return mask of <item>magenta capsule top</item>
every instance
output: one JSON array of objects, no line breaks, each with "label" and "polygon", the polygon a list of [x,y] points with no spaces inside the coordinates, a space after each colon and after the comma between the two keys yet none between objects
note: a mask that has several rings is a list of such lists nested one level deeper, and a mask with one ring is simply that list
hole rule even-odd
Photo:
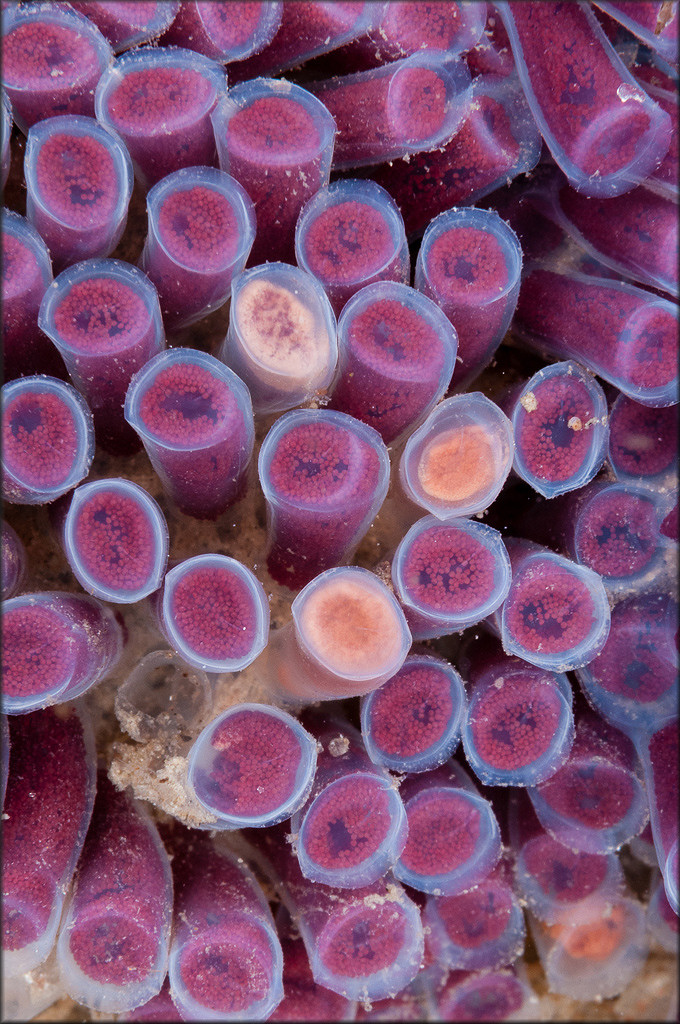
[{"label": "magenta capsule top", "polygon": [[317,758],[316,742],[294,717],[275,707],[248,703],[234,705],[209,724],[195,741],[189,754],[188,780],[198,800],[218,820],[208,826],[217,829],[233,829],[269,826],[289,818],[306,800],[313,782]]},{"label": "magenta capsule top", "polygon": [[321,189],[307,202],[298,219],[295,240],[297,264],[320,281],[331,301],[335,314],[339,315],[348,299],[361,287],[378,280],[393,280],[408,284],[410,279],[410,259],[401,212],[387,192],[374,182],[358,180],[337,181]]},{"label": "magenta capsule top", "polygon": [[373,762],[395,771],[412,773],[430,770],[447,760],[455,751],[460,739],[460,730],[466,704],[465,688],[459,674],[448,662],[430,655],[413,654],[408,656],[400,670],[378,688],[361,699],[361,730],[367,753]]},{"label": "magenta capsule top", "polygon": [[678,12],[676,4],[667,5],[661,0],[641,4],[627,0],[595,0],[595,5],[626,28],[667,61],[677,66],[678,60]]},{"label": "magenta capsule top", "polygon": [[210,122],[210,115],[218,101],[226,92],[226,77],[223,69],[208,58],[189,50],[173,47],[141,47],[117,58],[98,81],[95,100],[97,119],[106,127],[118,133],[127,146],[140,183],[145,189],[178,168],[193,166],[214,166],[216,161],[215,143]]},{"label": "magenta capsule top", "polygon": [[386,444],[395,444],[433,409],[448,387],[454,369],[458,342],[454,328],[438,306],[428,298],[407,285],[393,281],[375,281],[354,294],[344,308],[338,324],[338,373],[332,388],[329,406],[352,415],[378,430]]},{"label": "magenta capsule top", "polygon": [[110,0],[74,0],[71,5],[95,24],[117,53],[121,51],[155,39],[172,23],[181,5],[173,0],[160,0],[160,2],[148,2],[148,0],[124,0],[124,2],[110,2]]},{"label": "magenta capsule top", "polygon": [[85,590],[99,598],[114,603],[134,603],[154,591],[161,585],[167,564],[168,532],[166,521],[158,504],[142,487],[128,480],[118,478],[100,480],[80,486],[74,492],[63,526],[63,541],[66,554],[74,574]]},{"label": "magenta capsule top", "polygon": [[449,54],[464,53],[474,47],[483,33],[487,12],[487,4],[482,2],[471,4],[452,3],[429,5],[411,2],[387,3],[381,19],[352,46],[351,53],[360,52],[372,65],[386,63],[407,57],[423,49],[442,51]]},{"label": "magenta capsule top", "polygon": [[553,363],[539,371],[525,384],[513,405],[511,416],[515,445],[514,467],[516,472],[539,493],[548,498],[581,488],[594,478],[604,462],[609,434],[606,397],[596,379],[575,361]]},{"label": "magenta capsule top", "polygon": [[610,626],[610,608],[601,577],[592,570],[530,542],[506,538],[506,545],[512,562],[512,582],[501,612],[501,636],[504,650],[540,667],[557,672],[564,672],[589,663],[600,653],[606,641]]},{"label": "magenta capsule top", "polygon": [[415,271],[415,287],[439,304],[456,329],[459,341],[457,363],[452,384],[460,389],[476,376],[490,360],[509,327],[518,299],[522,266],[522,249],[513,229],[493,211],[465,207],[452,209],[441,214],[432,221],[426,230],[419,250]]},{"label": "magenta capsule top", "polygon": [[2,486],[4,500],[21,504],[42,504],[52,501],[69,491],[88,474],[94,455],[95,442],[92,415],[83,397],[70,385],[49,376],[21,377],[4,385],[2,391]]},{"label": "magenta capsule top", "polygon": [[319,282],[309,274],[286,263],[268,262],[239,273],[232,282],[229,329],[218,356],[232,368],[248,386],[256,415],[291,409],[325,390],[333,377],[337,360],[337,326],[330,303]]},{"label": "magenta capsule top", "polygon": [[511,424],[500,408],[479,392],[470,392],[444,400],[430,414],[426,420],[408,439],[399,464],[399,476],[402,488],[409,499],[442,520],[471,515],[487,508],[499,494],[511,469],[514,450]]},{"label": "magenta capsule top", "polygon": [[269,605],[264,589],[251,571],[233,558],[215,554],[205,554],[186,559],[169,571],[164,580],[161,617],[162,627],[172,645],[189,664],[209,672],[238,672],[254,661],[267,644],[269,629]]},{"label": "magenta capsule top", "polygon": [[148,232],[139,264],[157,288],[165,323],[174,329],[190,324],[211,312],[228,300],[232,278],[243,270],[255,237],[255,217],[252,203],[246,192],[237,181],[218,169],[207,167],[183,168],[168,175],[150,189],[147,196]]},{"label": "magenta capsule top", "polygon": [[27,217],[40,233],[49,248],[55,267],[60,268],[83,259],[108,256],[114,249],[124,230],[133,183],[132,164],[127,150],[119,138],[90,118],[69,115],[42,120],[29,130],[24,162],[27,191]]},{"label": "magenta capsule top", "polygon": [[[671,119],[642,89],[625,67],[589,8],[576,4],[565,6],[550,2],[528,4],[502,2],[497,5],[510,40],[519,76],[540,130],[555,160],[575,187],[587,195],[610,197],[628,191],[651,172],[670,146]],[[551,60],[545,61],[545,53],[551,53]]]},{"label": "magenta capsule top", "polygon": [[392,582],[404,610],[413,638],[420,640],[448,635],[479,622],[501,605],[508,593],[511,578],[510,561],[499,532],[484,524],[470,519],[459,518],[443,522],[433,515],[418,520],[408,531],[397,547],[392,563]]},{"label": "magenta capsule top", "polygon": [[611,409],[609,420],[609,460],[618,481],[635,483],[664,492],[675,486],[678,457],[677,441],[679,422],[679,411],[677,406],[656,409],[641,405],[625,395],[619,395]]},{"label": "magenta capsule top", "polygon": [[259,52],[270,43],[280,25],[283,5],[279,0],[261,0],[257,2],[224,4],[197,0],[190,0],[177,5],[180,10],[164,34],[163,42],[186,47],[222,63],[241,61]]},{"label": "magenta capsule top", "polygon": [[64,114],[94,116],[94,91],[100,77],[113,60],[113,54],[108,42],[93,23],[66,4],[41,2],[32,4],[8,4],[3,10],[3,84],[12,102],[15,122],[25,134],[33,124],[44,118]]}]

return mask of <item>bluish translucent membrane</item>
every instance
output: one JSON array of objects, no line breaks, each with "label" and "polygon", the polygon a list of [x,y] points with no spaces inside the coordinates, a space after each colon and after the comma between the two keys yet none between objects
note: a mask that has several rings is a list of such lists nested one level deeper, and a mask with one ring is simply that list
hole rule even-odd
[{"label": "bluish translucent membrane", "polygon": [[12,111],[11,104],[3,88],[0,100],[0,111],[1,123],[0,133],[1,137],[0,144],[0,183],[3,189],[9,174],[11,158],[10,138],[12,129]]},{"label": "bluish translucent membrane", "polygon": [[207,675],[201,670],[190,666],[172,650],[155,650],[144,656],[117,689],[114,704],[115,713],[124,730],[138,743],[165,737],[176,739],[178,733],[190,735],[196,725],[209,713],[213,699],[212,689]]},{"label": "bluish translucent membrane", "polygon": [[181,4],[172,0],[162,0],[152,3],[145,2],[103,3],[96,0],[74,0],[71,6],[92,21],[109,42],[115,53],[154,39],[169,26],[178,13]]},{"label": "bluish translucent membrane", "polygon": [[193,745],[189,756],[188,779],[198,800],[218,821],[210,827],[229,829],[269,826],[290,817],[304,802],[310,790],[316,767],[316,743],[295,718],[283,711],[266,705],[237,704],[219,716],[203,730]]},{"label": "bluish translucent membrane", "polygon": [[19,504],[46,504],[68,492],[87,475],[94,455],[95,442],[92,415],[83,397],[69,384],[47,376],[21,377],[4,385],[2,391],[2,487],[4,500]]},{"label": "bluish translucent membrane", "polygon": [[440,765],[454,753],[459,743],[461,724],[466,704],[465,690],[460,676],[448,662],[430,655],[408,655],[400,670],[378,688],[361,699],[361,724],[363,740],[371,761],[394,771],[411,773],[427,771]]},{"label": "bluish translucent membrane", "polygon": [[667,952],[673,954],[677,953],[678,943],[678,916],[670,905],[666,896],[663,877],[656,872],[652,877],[651,894],[647,907],[646,918],[647,929],[652,938]]},{"label": "bluish translucent membrane", "polygon": [[473,1022],[483,1020],[510,1020],[535,1019],[538,1014],[537,1000],[530,986],[511,968],[495,970],[473,971],[453,970],[435,989],[434,1000],[438,1019]]},{"label": "bluish translucent membrane", "polygon": [[623,482],[639,484],[664,492],[677,486],[678,438],[678,407],[674,406],[658,409],[644,406],[623,395],[619,395],[612,407],[610,414],[609,460],[617,479]]},{"label": "bluish translucent membrane", "polygon": [[668,592],[659,591],[628,598],[616,604],[612,612],[610,634],[599,658],[577,670],[579,681],[590,702],[606,720],[629,735],[654,731],[668,718],[677,715],[678,701],[677,683],[678,657],[676,640],[677,620],[677,605]]},{"label": "bluish translucent membrane", "polygon": [[156,501],[139,485],[121,478],[113,478],[82,485],[75,490],[64,522],[63,541],[66,555],[74,574],[85,590],[99,598],[114,603],[134,603],[156,590],[161,584],[166,570],[169,540],[166,521]]},{"label": "bluish translucent membrane", "polygon": [[605,458],[608,436],[606,400],[602,389],[593,376],[573,361],[555,363],[539,371],[524,385],[511,414],[515,445],[514,467],[517,473],[538,492],[548,498],[580,488],[594,478]]},{"label": "bluish translucent membrane", "polygon": [[327,388],[335,371],[337,359],[337,325],[328,299],[319,282],[309,274],[287,264],[267,262],[238,274],[232,282],[229,330],[219,350],[219,358],[233,369],[248,386],[256,415],[292,409]]},{"label": "bluish translucent membrane", "polygon": [[277,0],[225,6],[221,4],[195,2],[177,4],[179,12],[163,35],[163,42],[188,48],[222,63],[241,61],[259,52],[270,43],[280,26],[283,4]]},{"label": "bluish translucent membrane", "polygon": [[2,521],[0,543],[1,546],[0,561],[1,568],[0,573],[1,595],[3,601],[15,596],[21,588],[26,574],[27,555],[23,543],[16,532],[9,523]]},{"label": "bluish translucent membrane", "polygon": [[499,532],[474,520],[461,519],[443,522],[435,516],[425,516],[412,527],[398,545],[392,563],[392,581],[405,613],[413,638],[419,640],[446,635],[475,624],[493,613],[507,597],[511,578],[510,561]]},{"label": "bluish translucent membrane", "polygon": [[457,895],[479,884],[492,870],[500,858],[501,846],[499,827],[490,804],[476,792],[474,787],[463,771],[452,761],[426,775],[409,779],[400,787],[407,814],[409,832],[405,849],[394,869],[394,874],[402,881],[423,892]]},{"label": "bluish translucent membrane", "polygon": [[651,829],[658,863],[662,872],[667,897],[675,912],[679,913],[678,880],[678,771],[680,764],[678,750],[678,717],[671,717],[653,732],[638,734],[634,740],[643,766],[648,798]]}]

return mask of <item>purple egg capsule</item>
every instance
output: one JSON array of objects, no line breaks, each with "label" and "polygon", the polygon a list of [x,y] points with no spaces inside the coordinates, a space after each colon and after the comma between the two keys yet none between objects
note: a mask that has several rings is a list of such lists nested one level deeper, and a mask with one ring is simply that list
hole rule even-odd
[{"label": "purple egg capsule", "polygon": [[514,447],[511,424],[500,408],[478,391],[446,398],[408,438],[399,463],[399,478],[404,495],[412,502],[444,521],[484,511],[499,494],[512,466]]},{"label": "purple egg capsule", "polygon": [[251,265],[257,265],[269,258],[293,263],[295,227],[299,213],[306,201],[328,182],[335,132],[335,122],[325,106],[307,90],[288,82],[256,78],[234,86],[216,108],[212,116],[220,167],[235,178],[244,187],[254,204],[257,224],[257,235],[250,259]]},{"label": "purple egg capsule", "polygon": [[191,665],[211,673],[238,672],[253,662],[266,646],[269,632],[269,604],[262,586],[250,570],[233,558],[216,554],[193,556],[177,565],[166,574],[163,585],[160,625],[168,640],[179,655]]},{"label": "purple egg capsule", "polygon": [[194,743],[189,754],[188,780],[198,800],[218,820],[209,827],[217,829],[233,829],[270,826],[288,818],[305,802],[313,781],[317,759],[316,742],[295,718],[278,708],[254,704],[236,704],[219,716],[204,729]]},{"label": "purple egg capsule", "polygon": [[21,714],[51,705],[75,699],[97,683],[117,662],[122,651],[123,639],[122,631],[112,611],[94,598],[63,592],[40,592],[13,598],[5,602],[2,613],[3,643],[2,661],[4,710],[9,714]]},{"label": "purple egg capsule", "polygon": [[263,2],[231,2],[227,5],[199,0],[190,0],[177,5],[179,10],[169,28],[165,31],[162,42],[188,48],[221,63],[241,61],[263,50],[271,41],[280,26],[283,4],[274,0]]},{"label": "purple egg capsule", "polygon": [[400,786],[408,823],[408,836],[405,848],[394,868],[394,874],[401,881],[420,891],[439,895],[454,896],[477,886],[491,873],[501,856],[501,838],[498,824],[490,803],[479,794],[469,777],[453,760],[425,775],[409,778]]},{"label": "purple egg capsule", "polygon": [[124,414],[128,423],[139,435],[167,494],[184,514],[198,518],[215,519],[243,496],[245,478],[254,443],[254,426],[250,395],[244,383],[217,359],[196,349],[176,348],[151,358],[133,378],[126,394]]},{"label": "purple egg capsule", "polygon": [[360,52],[369,66],[379,65],[407,57],[424,49],[454,53],[464,53],[476,45],[483,33],[486,16],[486,4],[447,3],[444,7],[429,7],[413,2],[403,2],[396,5],[386,4],[380,20],[353,44],[348,44],[345,51]]},{"label": "purple egg capsule", "polygon": [[421,151],[435,149],[453,136],[467,114],[470,97],[470,75],[464,62],[459,56],[427,51],[371,70],[309,83],[308,88],[329,110],[337,125],[338,134],[333,157],[334,170],[370,165]]},{"label": "purple egg capsule", "polygon": [[306,804],[293,815],[291,823],[292,832],[296,837],[297,856],[303,875],[312,881],[343,889],[356,889],[377,882],[394,864],[404,848],[407,832],[406,816],[402,801],[388,772],[370,761],[357,730],[339,719],[306,711],[301,720],[320,745],[316,774]]},{"label": "purple egg capsule", "polygon": [[160,0],[160,2],[148,2],[148,0],[125,0],[125,2],[111,2],[99,0],[75,0],[70,5],[93,22],[111,45],[115,53],[156,39],[172,22],[176,16],[181,5],[173,0]]},{"label": "purple egg capsule", "polygon": [[379,434],[371,427],[341,412],[304,409],[290,412],[281,417],[269,431],[261,448],[258,463],[259,477],[267,504],[269,548],[266,567],[275,581],[294,590],[304,586],[320,573],[349,559],[383,503],[388,488],[390,464],[387,450]]},{"label": "purple egg capsule", "polygon": [[351,1000],[382,999],[410,983],[419,970],[423,953],[423,932],[418,908],[397,883],[382,879],[365,888],[340,890],[304,878],[283,826],[250,831],[247,835],[248,852],[274,883],[287,910],[296,921],[306,948],[315,982]]},{"label": "purple egg capsule", "polygon": [[667,952],[673,954],[677,953],[679,937],[679,918],[667,900],[662,876],[656,872],[653,877],[650,899],[647,908],[647,931],[660,946]]},{"label": "purple egg capsule", "polygon": [[461,726],[466,706],[465,688],[459,675],[448,662],[430,655],[408,655],[400,670],[378,688],[361,699],[361,730],[367,753],[373,762],[396,772],[418,773],[435,768],[453,755],[459,743]]},{"label": "purple egg capsule", "polygon": [[172,903],[172,884],[169,860],[155,826],[146,812],[123,793],[116,790],[102,769],[98,774],[96,799],[90,825],[74,878],[74,887],[67,905],[57,944],[59,969],[68,993],[78,1002],[98,1011],[118,1012],[131,1009],[159,992],[167,969]]},{"label": "purple egg capsule", "polygon": [[175,888],[173,934],[168,971],[171,996],[183,1019],[226,1021],[265,1020],[283,996],[282,975],[283,964],[281,947],[267,900],[260,886],[241,858],[213,843],[207,835],[175,826],[166,832],[168,849],[171,853]]},{"label": "purple egg capsule", "polygon": [[500,629],[503,647],[506,652],[550,671],[563,672],[587,664],[597,656],[606,642],[610,626],[610,608],[601,578],[592,570],[530,542],[506,538],[506,545],[512,564],[512,580],[507,597],[502,607]]},{"label": "purple egg capsule", "polygon": [[11,718],[11,763],[4,808],[3,835],[3,936],[2,940],[3,972],[11,978],[31,970],[47,958],[56,938],[63,906],[90,821],[95,796],[96,758],[92,729],[88,720],[69,705],[58,710],[49,709]]},{"label": "purple egg capsule", "polygon": [[295,239],[296,260],[299,266],[319,280],[330,300],[335,313],[338,317],[346,302],[361,288],[375,281],[390,280],[408,284],[410,279],[410,259],[401,213],[388,193],[371,181],[341,180],[322,188],[307,202],[297,221]]},{"label": "purple egg capsule", "polygon": [[597,854],[573,850],[548,834],[539,823],[527,794],[515,789],[512,795],[508,814],[509,822],[509,836],[514,852],[514,880],[517,893],[537,919],[549,925],[568,921],[572,910],[586,906],[588,902],[600,897],[618,897],[624,893],[624,875],[617,853]]},{"label": "purple egg capsule", "polygon": [[613,405],[610,414],[609,460],[617,479],[625,483],[639,484],[664,493],[676,486],[678,454],[678,407],[674,406],[658,409],[644,406],[623,395],[619,395]]},{"label": "purple egg capsule", "polygon": [[60,270],[66,266],[88,258],[108,256],[118,243],[125,228],[133,183],[132,165],[127,150],[119,138],[92,119],[69,115],[42,120],[29,130],[24,161],[24,169],[27,191],[27,218],[37,229],[49,248],[55,269]]},{"label": "purple egg capsule", "polygon": [[66,5],[59,3],[35,3],[31,4],[9,4],[3,12],[3,84],[12,102],[15,122],[25,134],[32,125],[45,118],[66,114],[94,116],[94,95],[97,82],[113,60],[113,53],[107,41],[92,22]]},{"label": "purple egg capsule", "polygon": [[48,376],[20,377],[4,385],[2,391],[2,487],[4,501],[20,504],[43,504],[53,501],[73,488],[88,474],[94,455],[95,442],[92,415],[83,397],[69,385]]},{"label": "purple egg capsule", "polygon": [[652,592],[618,601],[612,612],[609,637],[598,658],[577,670],[578,679],[589,701],[608,722],[629,735],[656,730],[668,717],[678,716],[678,691],[677,687],[678,657],[676,640],[677,604],[667,592]]},{"label": "purple egg capsule", "polygon": [[425,231],[415,267],[415,287],[438,303],[455,328],[459,340],[457,362],[452,384],[457,390],[466,387],[490,361],[509,327],[517,304],[522,266],[522,249],[512,228],[493,211],[471,208],[454,208],[436,217]]},{"label": "purple egg capsule", "polygon": [[41,300],[52,280],[52,268],[49,252],[43,240],[28,221],[13,211],[2,208],[2,327],[4,355],[4,379],[9,382],[20,376],[41,373],[63,378],[67,376],[62,359],[55,348],[38,327],[38,316]]},{"label": "purple egg capsule", "polygon": [[25,548],[20,538],[10,524],[3,520],[0,527],[1,531],[0,542],[1,547],[0,560],[0,574],[1,596],[3,601],[15,596],[21,588],[26,574],[27,557]]},{"label": "purple egg capsule", "polygon": [[103,126],[119,134],[129,151],[138,181],[145,190],[170,173],[184,167],[216,165],[216,152],[210,116],[220,97],[226,93],[225,71],[215,62],[192,51],[174,47],[140,47],[117,58],[100,78],[95,95],[96,116]]},{"label": "purple egg capsule", "polygon": [[605,458],[608,435],[606,398],[600,386],[593,376],[573,361],[555,363],[539,371],[523,386],[510,414],[513,427],[515,446],[514,468],[517,473],[539,493],[548,498],[583,487],[597,474]]},{"label": "purple egg capsule", "polygon": [[584,714],[577,723],[574,742],[566,764],[547,780],[528,790],[535,813],[544,829],[554,838],[573,850],[603,855],[614,851],[642,830],[648,818],[647,800],[633,746],[623,734],[592,714]]},{"label": "purple egg capsule", "polygon": [[[471,687],[469,702],[462,726],[462,739],[468,764],[484,785],[532,787],[550,777],[564,764],[572,744],[574,733],[571,686],[566,676],[530,665],[518,658],[505,656],[500,651],[481,665],[473,665],[466,674]],[[489,644],[489,638],[484,638],[484,645]]]},{"label": "purple egg capsule", "polygon": [[408,238],[421,235],[433,218],[455,206],[474,203],[516,177],[533,169],[539,160],[541,139],[516,76],[503,79],[492,73],[480,76],[471,83],[471,100],[467,116],[451,140],[435,151],[412,154],[409,159],[382,164],[370,170],[372,178],[390,194],[402,211]]},{"label": "purple egg capsule", "polygon": [[309,274],[285,263],[268,262],[239,274],[232,282],[229,328],[218,357],[233,369],[248,386],[256,415],[291,409],[325,391],[333,376],[337,362],[336,321],[329,302],[319,282]]},{"label": "purple egg capsule", "polygon": [[648,797],[652,834],[658,862],[662,872],[666,894],[670,904],[676,914],[680,913],[678,890],[678,781],[680,761],[678,750],[678,718],[669,719],[652,733],[642,734],[636,738],[636,744],[643,766]]},{"label": "purple egg capsule", "polygon": [[166,346],[156,290],[146,276],[137,268],[120,260],[86,260],[62,272],[47,290],[41,303],[38,321],[40,327],[52,340],[63,357],[72,380],[85,397],[93,413],[97,441],[111,454],[131,454],[139,449],[139,439],[123,417],[123,405],[128,387],[134,374]]},{"label": "purple egg capsule", "polygon": [[196,321],[223,305],[229,297],[232,278],[243,270],[255,236],[255,222],[252,204],[246,192],[236,181],[217,169],[206,167],[192,167],[179,170],[165,177],[150,189],[147,198],[148,233],[140,260],[141,267],[155,286],[158,293],[164,321],[168,329],[178,329]]},{"label": "purple egg capsule", "polygon": [[169,542],[167,525],[162,512],[155,500],[140,486],[128,480],[116,478],[100,480],[83,485],[75,490],[63,525],[62,539],[66,555],[74,574],[84,589],[98,598],[114,603],[131,604],[147,596],[161,585],[166,568]]},{"label": "purple egg capsule", "polygon": [[375,428],[387,444],[396,444],[430,413],[448,388],[455,363],[457,348],[457,333],[437,305],[422,294],[404,284],[390,281],[376,281],[355,293],[344,308],[338,323],[338,373],[332,387],[329,407],[351,415]]},{"label": "purple egg capsule", "polygon": [[424,927],[429,928],[428,951],[436,959],[437,969],[494,970],[511,963],[523,954],[526,933],[523,912],[509,882],[509,873],[502,863],[475,887],[467,892],[451,896],[428,895],[423,914]]},{"label": "purple egg capsule", "polygon": [[678,400],[678,351],[677,308],[673,303],[630,284],[585,272],[583,265],[558,271],[556,263],[551,265],[536,262],[528,266],[523,280],[514,323],[515,331],[530,347],[558,358],[574,359],[636,401],[656,408],[676,404]]},{"label": "purple egg capsule", "polygon": [[274,632],[269,645],[263,674],[268,687],[286,701],[304,703],[365,694],[377,688],[400,669],[411,645],[411,637],[403,612],[391,591],[377,576],[363,568],[352,566],[329,569],[314,578],[296,597],[292,605],[293,622]]},{"label": "purple egg capsule", "polygon": [[450,972],[435,992],[435,1011],[438,1019],[444,1020],[474,1022],[485,1020],[497,1021],[538,1019],[539,1013],[538,1001],[531,988],[512,968],[493,970],[471,971],[454,970]]},{"label": "purple egg capsule", "polygon": [[676,5],[671,5],[671,9],[660,0],[640,5],[622,0],[618,2],[609,2],[609,0],[595,0],[595,5],[626,28],[667,61],[677,66],[678,60],[678,14]]},{"label": "purple egg capsule", "polygon": [[146,1002],[132,1010],[122,1014],[118,1019],[127,1022],[158,1022],[158,1024],[165,1024],[169,1022],[181,1024],[183,1019],[171,998],[169,982],[167,976],[159,993]]},{"label": "purple egg capsule", "polygon": [[411,527],[396,549],[392,563],[392,580],[395,591],[402,605],[413,639],[420,640],[448,635],[481,621],[496,610],[507,597],[511,579],[510,561],[499,532],[474,520],[460,519],[443,522],[435,516],[426,516]]},{"label": "purple egg capsule", "polygon": [[[651,172],[666,152],[670,143],[671,123],[669,116],[646,95],[626,68],[607,39],[590,9],[571,4],[566,8],[555,3],[528,4],[503,2],[497,5],[510,40],[519,76],[540,130],[553,157],[574,187],[586,195],[612,197],[628,191]],[[545,53],[552,53],[552,60],[545,62]]]}]

